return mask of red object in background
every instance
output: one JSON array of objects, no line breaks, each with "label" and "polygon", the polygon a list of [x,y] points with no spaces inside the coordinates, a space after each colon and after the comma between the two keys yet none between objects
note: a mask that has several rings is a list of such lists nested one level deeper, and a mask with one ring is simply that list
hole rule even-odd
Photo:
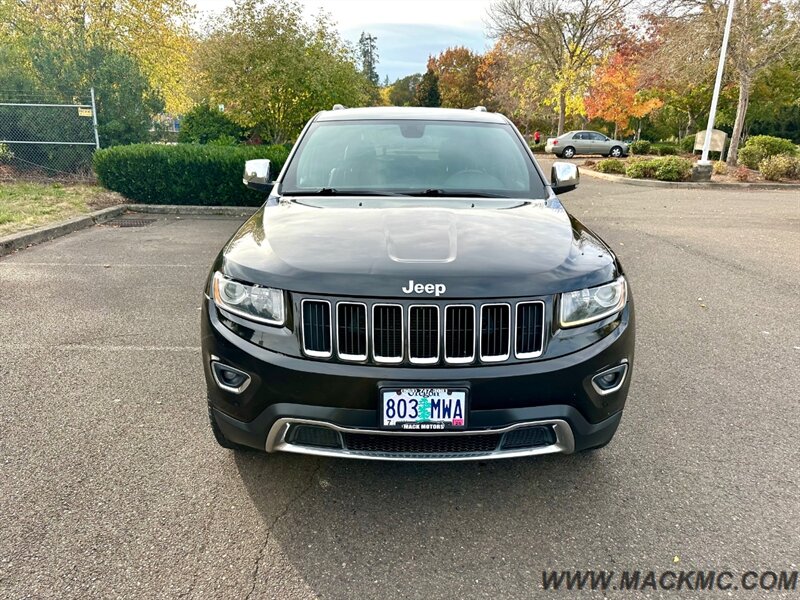
[{"label": "red object in background", "polygon": [[540,143],[541,138],[541,134],[539,130],[536,130],[534,134],[534,143],[536,144]]}]

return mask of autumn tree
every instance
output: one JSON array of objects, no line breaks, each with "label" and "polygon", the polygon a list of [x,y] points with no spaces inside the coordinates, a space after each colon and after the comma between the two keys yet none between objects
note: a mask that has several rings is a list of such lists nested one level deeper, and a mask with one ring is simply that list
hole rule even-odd
[{"label": "autumn tree", "polygon": [[[75,2],[34,2],[0,0],[3,24],[0,28],[0,46],[3,50],[3,65],[0,69],[0,89],[26,91],[54,101],[73,102],[77,97],[86,102],[90,88],[95,87],[100,140],[102,146],[130,143],[146,140],[154,115],[165,109],[165,95],[160,87],[154,84],[155,74],[146,70],[144,56],[149,56],[164,43],[164,39],[149,38],[152,48],[145,49],[133,34],[152,20],[151,32],[162,32],[165,38],[177,33],[179,26],[166,22],[153,7],[157,4],[164,10],[173,5],[177,11],[183,6],[180,2],[130,2],[124,11],[118,4],[95,1]],[[168,88],[173,92],[181,88],[176,82]]]},{"label": "autumn tree", "polygon": [[620,130],[625,131],[631,118],[641,118],[662,105],[663,101],[658,98],[639,91],[640,83],[639,72],[630,55],[617,51],[608,56],[595,71],[585,103],[588,119],[599,118],[614,124],[614,139]]},{"label": "autumn tree", "polygon": [[[738,93],[730,145],[727,160],[730,165],[736,165],[739,144],[744,131],[752,91],[759,74],[785,59],[800,47],[800,2],[796,0],[736,0],[725,74],[725,82],[736,86]],[[665,10],[655,18],[662,23],[659,31],[660,47],[653,55],[653,69],[662,72],[673,72],[683,79],[689,77],[696,82],[713,82],[713,73],[719,56],[728,3],[724,0],[668,0]]]},{"label": "autumn tree", "polygon": [[478,83],[477,71],[481,61],[481,57],[464,46],[459,46],[446,49],[437,56],[429,58],[428,67],[438,78],[438,83],[442,106],[457,108],[470,108],[481,103],[481,93]]},{"label": "autumn tree", "polygon": [[240,124],[264,139],[277,143],[283,143],[294,139],[311,116],[319,110],[329,110],[336,102],[348,106],[358,106],[366,103],[371,84],[358,69],[356,53],[343,42],[327,15],[321,13],[312,21],[306,19],[299,3],[290,0],[264,4],[255,0],[244,0],[225,10],[209,38],[203,42],[198,56],[207,97],[211,104],[224,103],[227,112]]},{"label": "autumn tree", "polygon": [[390,86],[388,96],[389,103],[394,106],[409,106],[413,105],[417,87],[422,79],[422,75],[417,73],[398,79]]},{"label": "autumn tree", "polygon": [[[188,109],[191,104],[187,87],[186,75],[193,42],[189,24],[194,14],[194,6],[187,0],[127,0],[123,3],[100,0],[84,0],[80,2],[43,2],[39,0],[0,0],[7,33],[11,32],[26,42],[36,38],[44,40],[55,49],[62,47],[64,63],[95,49],[108,55],[128,55],[135,61],[137,69],[144,74],[153,90],[165,99],[168,110],[179,112]],[[6,43],[7,36],[0,32],[0,45]]]},{"label": "autumn tree", "polygon": [[557,96],[558,118],[558,134],[563,134],[570,96],[580,99],[580,88],[588,83],[591,67],[602,55],[614,40],[625,15],[625,9],[633,0],[499,0],[491,6],[489,17],[493,34],[499,37],[503,36],[526,49],[530,62],[539,66],[540,72],[548,78],[552,92]]},{"label": "autumn tree", "polygon": [[735,120],[728,152],[727,163],[732,166],[736,164],[738,156],[738,148],[744,129],[752,88],[758,74],[791,51],[796,51],[800,43],[800,5],[797,1],[785,3],[756,0],[739,0],[736,11],[731,36],[730,60],[738,80],[739,93]]},{"label": "autumn tree", "polygon": [[[540,70],[540,65],[531,62],[526,50],[508,38],[501,38],[495,44],[482,58],[477,70],[478,85],[482,95],[482,102],[489,110],[502,112],[511,118],[524,131],[534,127],[545,127],[554,129],[555,124],[552,120],[554,113],[550,105],[550,81]],[[568,117],[570,104],[567,109]]]}]

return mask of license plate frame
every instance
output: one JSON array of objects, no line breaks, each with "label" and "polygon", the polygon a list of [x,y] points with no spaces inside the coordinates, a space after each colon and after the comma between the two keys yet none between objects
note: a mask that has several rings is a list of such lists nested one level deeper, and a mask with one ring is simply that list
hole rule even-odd
[{"label": "license plate frame", "polygon": [[[462,431],[466,429],[469,406],[469,390],[464,387],[441,386],[437,387],[403,385],[379,388],[378,420],[381,429],[415,432],[435,431]],[[387,406],[390,399],[396,401],[392,407]],[[394,413],[387,418],[387,412],[392,413],[391,407]],[[405,401],[404,409],[399,400]],[[427,411],[428,418],[424,418]]]}]

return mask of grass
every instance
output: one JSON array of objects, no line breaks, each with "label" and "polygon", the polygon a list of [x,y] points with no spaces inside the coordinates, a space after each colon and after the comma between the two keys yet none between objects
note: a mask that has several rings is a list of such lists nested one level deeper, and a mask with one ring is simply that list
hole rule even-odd
[{"label": "grass", "polygon": [[81,184],[36,183],[30,182],[8,183],[0,183],[0,236],[6,235],[75,217],[99,209],[124,203],[123,198],[98,186]]}]

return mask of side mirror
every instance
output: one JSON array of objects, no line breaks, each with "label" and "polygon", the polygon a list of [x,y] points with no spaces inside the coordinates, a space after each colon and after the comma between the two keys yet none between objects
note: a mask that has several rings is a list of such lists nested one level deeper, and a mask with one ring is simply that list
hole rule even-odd
[{"label": "side mirror", "polygon": [[560,162],[554,162],[551,169],[551,186],[555,194],[561,194],[573,190],[579,184],[580,178],[578,166],[572,163]]},{"label": "side mirror", "polygon": [[265,192],[271,192],[274,183],[270,181],[270,159],[255,159],[246,161],[244,169],[243,180],[244,185],[253,190]]}]

